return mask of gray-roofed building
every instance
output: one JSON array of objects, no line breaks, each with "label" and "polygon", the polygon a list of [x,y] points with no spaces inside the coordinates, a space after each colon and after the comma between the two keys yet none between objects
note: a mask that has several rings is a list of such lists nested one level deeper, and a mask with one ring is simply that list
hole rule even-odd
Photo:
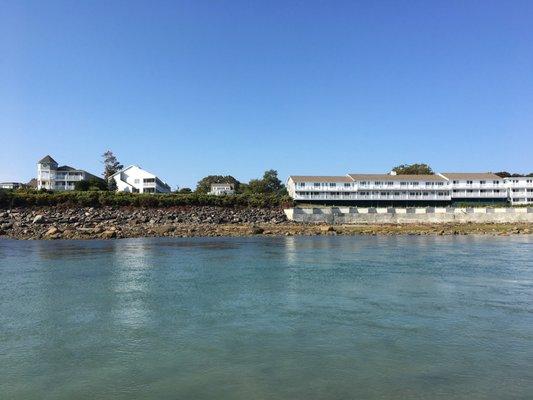
[{"label": "gray-roofed building", "polygon": [[[287,187],[290,196],[296,201],[314,203],[345,203],[357,205],[414,205],[419,204],[432,205],[465,202],[499,202],[506,201],[509,196],[509,183],[504,182],[504,179],[492,173],[446,173],[430,175],[397,175],[392,172],[388,174],[351,173],[338,176],[311,176],[293,175],[288,178]],[[526,199],[521,201],[527,202],[529,198],[526,187],[524,192],[519,190],[525,188],[515,188],[513,193],[519,194]],[[522,182],[522,187],[529,182]]]},{"label": "gray-roofed building", "polygon": [[476,173],[458,172],[450,173],[446,172],[439,174],[450,182],[452,191],[451,195],[453,202],[492,202],[496,201],[505,202],[508,196],[508,192],[503,179],[499,176],[490,172],[484,173]]},{"label": "gray-roofed building", "polygon": [[426,202],[432,204],[445,203],[451,200],[448,181],[440,175],[406,175],[384,174],[357,174],[353,173],[340,176],[289,176],[287,183],[287,188],[290,196],[297,201],[314,203],[332,202],[358,204],[405,204]]},{"label": "gray-roofed building", "polygon": [[70,190],[74,190],[75,186],[75,183],[84,180],[99,180],[103,182],[105,180],[84,170],[79,169],[66,165],[62,166],[58,166],[58,164],[51,156],[47,155],[40,160],[37,165],[37,189],[43,189],[61,191]]}]

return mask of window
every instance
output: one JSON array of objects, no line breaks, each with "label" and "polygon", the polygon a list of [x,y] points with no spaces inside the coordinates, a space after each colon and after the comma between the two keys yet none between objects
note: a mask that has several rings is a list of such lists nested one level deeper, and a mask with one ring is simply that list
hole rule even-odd
[{"label": "window", "polygon": [[413,187],[414,186],[418,186],[419,184],[419,182],[412,182]]},{"label": "window", "polygon": [[394,182],[390,181],[386,183],[388,184],[387,185],[391,186],[392,184],[393,186]]},{"label": "window", "polygon": [[407,185],[407,182],[400,182],[400,185],[403,186]]},{"label": "window", "polygon": [[336,187],[336,183],[329,183],[329,186],[332,187]]},{"label": "window", "polygon": [[377,181],[373,183],[376,185],[380,185],[383,183],[381,182]]},{"label": "window", "polygon": [[480,180],[480,185],[483,185],[487,182],[483,180],[481,182]]},{"label": "window", "polygon": [[314,187],[320,187],[320,183],[314,183]]},{"label": "window", "polygon": [[436,184],[439,186],[443,186],[445,184],[442,182],[437,182]]},{"label": "window", "polygon": [[300,182],[298,185],[301,187],[305,187],[305,183],[304,182]]},{"label": "window", "polygon": [[364,186],[368,183],[364,181],[360,182],[361,187],[362,186]]},{"label": "window", "polygon": [[427,186],[431,186],[434,184],[431,182],[426,182],[425,185]]},{"label": "window", "polygon": [[424,192],[423,195],[424,196],[429,196],[429,193],[428,192]]},{"label": "window", "polygon": [[498,185],[499,183],[499,181],[495,180],[493,182],[494,185]]},{"label": "window", "polygon": [[344,183],[344,187],[351,187],[351,184],[349,183]]},{"label": "window", "polygon": [[473,181],[471,180],[467,180],[467,184],[471,185],[472,183],[473,185]]},{"label": "window", "polygon": [[134,179],[134,183],[138,184],[140,181],[140,179]]},{"label": "window", "polygon": [[458,180],[454,180],[453,183],[454,184],[459,184],[459,181]]}]

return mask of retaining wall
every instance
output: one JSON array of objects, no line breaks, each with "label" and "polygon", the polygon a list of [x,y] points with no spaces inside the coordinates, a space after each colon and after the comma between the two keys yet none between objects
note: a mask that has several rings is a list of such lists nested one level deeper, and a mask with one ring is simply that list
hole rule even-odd
[{"label": "retaining wall", "polygon": [[320,207],[304,208],[297,207],[284,210],[289,220],[298,222],[307,223],[350,224],[375,224],[422,223],[466,223],[470,222],[479,223],[496,223],[533,222],[533,207],[523,208],[488,208],[425,207],[401,208],[393,207],[381,208],[337,207]]}]

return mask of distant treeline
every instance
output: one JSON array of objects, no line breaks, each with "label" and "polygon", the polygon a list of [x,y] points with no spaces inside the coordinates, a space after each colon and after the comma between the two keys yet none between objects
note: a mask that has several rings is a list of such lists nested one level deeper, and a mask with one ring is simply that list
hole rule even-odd
[{"label": "distant treeline", "polygon": [[105,191],[85,191],[51,192],[31,190],[0,190],[0,208],[42,206],[79,206],[83,207],[114,206],[155,207],[194,206],[250,207],[269,208],[292,205],[292,199],[286,195],[268,194],[240,194],[228,196],[217,196],[198,193],[174,194],[144,194],[120,193]]}]

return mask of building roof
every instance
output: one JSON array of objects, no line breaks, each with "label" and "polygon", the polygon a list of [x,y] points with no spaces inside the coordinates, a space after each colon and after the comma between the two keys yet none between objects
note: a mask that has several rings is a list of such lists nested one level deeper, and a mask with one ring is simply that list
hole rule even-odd
[{"label": "building roof", "polygon": [[441,173],[441,175],[449,179],[462,180],[485,180],[483,179],[492,180],[501,180],[501,177],[493,173]]},{"label": "building roof", "polygon": [[353,181],[349,176],[345,175],[343,176],[289,176],[289,179],[291,179],[295,182],[315,182],[319,183],[324,182],[351,182]]},{"label": "building roof", "polygon": [[227,182],[229,183],[213,183],[212,182],[211,187],[222,186],[228,186],[233,187],[234,185],[235,184],[231,183]]},{"label": "building roof", "polygon": [[350,173],[349,176],[355,181],[430,181],[444,182],[447,180],[442,177],[438,175],[401,175],[379,174],[354,174]]},{"label": "building roof", "polygon": [[65,166],[61,166],[56,169],[59,171],[82,171],[75,168],[71,167],[67,165],[63,165]]},{"label": "building roof", "polygon": [[41,159],[38,163],[54,163],[58,164],[57,163],[50,155],[46,155],[45,157]]}]

